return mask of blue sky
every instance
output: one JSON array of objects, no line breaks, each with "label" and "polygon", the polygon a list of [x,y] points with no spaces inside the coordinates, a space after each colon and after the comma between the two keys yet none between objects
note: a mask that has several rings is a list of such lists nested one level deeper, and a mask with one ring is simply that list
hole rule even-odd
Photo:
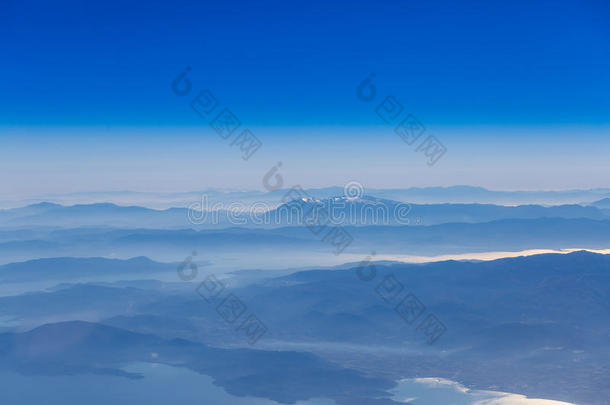
[{"label": "blue sky", "polygon": [[[294,181],[317,187],[360,178],[373,187],[472,184],[496,188],[562,188],[609,186],[607,157],[610,150],[610,4],[602,1],[492,2],[488,1],[216,2],[92,2],[8,0],[0,8],[0,42],[5,60],[0,66],[0,132],[4,146],[0,152],[5,174],[0,175],[9,195],[25,195],[49,190],[66,191],[101,189],[197,189],[212,187],[260,188],[260,172],[283,160]],[[264,142],[260,152],[246,163],[188,107],[188,100],[171,93],[171,81],[188,65],[194,91],[208,89]],[[395,97],[447,146],[448,153],[432,168],[375,115],[375,106],[388,94]],[[356,98],[356,86],[373,71],[378,97],[369,104]]]}]

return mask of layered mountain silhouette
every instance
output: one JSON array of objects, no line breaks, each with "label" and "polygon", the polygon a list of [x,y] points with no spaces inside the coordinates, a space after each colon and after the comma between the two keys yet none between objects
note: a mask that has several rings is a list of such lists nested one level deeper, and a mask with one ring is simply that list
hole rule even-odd
[{"label": "layered mountain silhouette", "polygon": [[[180,261],[193,251],[199,252],[198,261],[200,265],[214,255],[241,258],[239,265],[249,269],[248,258],[261,258],[286,257],[286,267],[300,266],[296,258],[316,254],[329,256],[331,247],[307,226],[294,226],[269,229],[253,228],[232,228],[203,230],[185,229],[114,229],[102,228],[50,229],[24,230],[17,240],[8,240],[9,236],[0,236],[0,260],[4,262],[25,261],[34,257],[58,257],[67,256],[94,257],[98,256],[128,258],[147,255],[157,261]],[[368,255],[373,250],[380,254],[435,255],[493,251],[516,251],[528,249],[564,249],[577,248],[606,249],[610,244],[610,220],[595,220],[579,218],[537,218],[533,219],[510,219],[478,223],[450,223],[435,225],[411,226],[348,226],[342,227],[353,237],[353,241],[344,252]],[[86,266],[79,264],[81,271],[86,273]],[[287,261],[291,256],[295,258],[292,264]],[[152,267],[139,272],[158,269]]]},{"label": "layered mountain silhouette", "polygon": [[[22,324],[45,322],[46,316],[69,317],[77,309],[82,309],[81,319],[96,320],[110,328],[75,323],[46,326],[24,333],[0,335],[0,363],[24,373],[121,373],[118,363],[125,361],[149,361],[150,353],[158,353],[158,361],[177,364],[212,376],[232,394],[261,396],[287,402],[304,398],[307,384],[319,386],[315,394],[347,403],[345,392],[354,392],[353,398],[382,398],[392,379],[428,376],[450,378],[473,388],[497,390],[584,404],[602,404],[608,393],[607,377],[610,361],[610,256],[581,251],[563,255],[547,254],[482,262],[454,261],[418,264],[367,261],[349,266],[303,271],[277,276],[266,272],[262,278],[234,288],[227,280],[228,291],[241,300],[269,328],[259,347],[287,350],[302,348],[375,377],[371,381],[300,354],[227,348],[246,345],[244,337],[222,319],[216,309],[217,303],[207,303],[195,290],[199,282],[186,289],[165,288],[161,283],[134,282],[99,285],[66,285],[51,291],[0,298],[4,317],[19,319]],[[432,315],[446,328],[431,345],[424,322]],[[265,382],[280,380],[285,384],[296,384],[290,394]],[[358,390],[353,384],[379,388],[376,392]],[[236,367],[231,371],[221,365],[221,360]],[[253,369],[255,363],[264,365],[260,372]],[[366,350],[375,346],[374,356]],[[209,345],[228,347],[214,350]]]},{"label": "layered mountain silhouette", "polygon": [[486,204],[416,204],[368,196],[360,198],[334,197],[319,199],[287,201],[278,205],[268,205],[267,210],[257,211],[255,206],[242,205],[232,208],[226,207],[213,210],[209,207],[191,209],[187,208],[173,208],[158,210],[136,206],[123,206],[107,203],[68,206],[46,203],[0,211],[0,228],[53,227],[66,228],[89,227],[140,228],[221,228],[240,226],[262,228],[301,225],[321,220],[343,225],[432,225],[453,222],[486,222],[503,219],[528,219],[553,217],[566,218],[610,219],[605,207],[585,206],[576,204],[552,206],[531,205],[509,206]]}]

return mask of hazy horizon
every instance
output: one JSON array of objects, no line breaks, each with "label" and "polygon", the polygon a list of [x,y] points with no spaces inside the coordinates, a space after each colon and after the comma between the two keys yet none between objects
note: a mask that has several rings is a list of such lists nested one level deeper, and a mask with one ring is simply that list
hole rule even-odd
[{"label": "hazy horizon", "polygon": [[[275,128],[272,133],[256,131],[264,145],[248,160],[244,162],[237,150],[207,127],[192,129],[183,135],[169,129],[154,129],[151,136],[146,128],[79,129],[71,128],[68,135],[49,129],[24,129],[3,131],[0,180],[6,185],[0,192],[0,199],[19,198],[49,193],[64,193],[88,191],[125,190],[157,192],[177,192],[210,188],[224,188],[261,190],[263,176],[281,161],[280,173],[284,178],[286,187],[299,184],[307,188],[322,188],[357,181],[367,188],[402,188],[436,186],[471,185],[497,190],[560,190],[610,187],[610,181],[604,173],[610,172],[610,131],[604,126],[596,130],[574,131],[552,139],[552,130],[542,137],[538,132],[527,140],[522,130],[517,143],[509,134],[499,137],[473,136],[466,127],[455,137],[445,131],[433,131],[447,148],[447,153],[432,167],[428,166],[424,155],[402,141],[389,126],[372,131],[357,129],[370,134],[351,139],[337,130],[309,136],[303,127],[294,131],[298,134],[283,138]],[[184,114],[195,114],[186,103]]]}]

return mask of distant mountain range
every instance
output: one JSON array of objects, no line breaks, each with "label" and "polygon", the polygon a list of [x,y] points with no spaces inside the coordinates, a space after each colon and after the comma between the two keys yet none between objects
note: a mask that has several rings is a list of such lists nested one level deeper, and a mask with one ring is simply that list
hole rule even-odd
[{"label": "distant mountain range", "polygon": [[138,227],[166,227],[187,226],[187,210],[183,208],[175,208],[164,210],[155,210],[147,208],[134,206],[121,206],[109,203],[101,203],[66,206],[45,202],[24,207],[0,211],[0,226],[7,227],[50,226],[69,228],[84,226]]},{"label": "distant mountain range", "polygon": [[366,196],[361,198],[335,197],[321,200],[315,199],[297,200],[286,203],[268,213],[267,224],[301,225],[315,215],[320,215],[320,223],[327,218],[332,223],[347,225],[434,225],[446,223],[477,223],[508,219],[565,218],[610,219],[610,212],[594,206],[583,206],[576,204],[552,206],[529,205],[509,206],[486,204],[412,204]]},{"label": "distant mountain range", "polygon": [[[603,188],[579,190],[539,191],[512,191],[490,190],[480,187],[462,185],[446,187],[418,187],[385,189],[364,187],[367,193],[381,198],[405,202],[424,204],[449,203],[480,203],[506,205],[541,204],[565,204],[588,203],[610,197],[610,188]],[[270,192],[253,190],[233,190],[208,189],[200,191],[169,193],[135,192],[129,191],[92,192],[49,194],[22,200],[0,201],[0,208],[13,208],[48,201],[64,205],[89,204],[101,201],[111,202],[120,205],[137,205],[160,209],[175,207],[185,207],[196,201],[201,201],[202,195],[206,195],[211,203],[222,203],[226,205],[234,202],[248,204],[262,202],[271,205],[278,205],[289,189],[282,189]],[[344,195],[343,187],[336,186],[323,188],[311,188],[305,191],[314,197],[321,199]]]},{"label": "distant mountain range", "polygon": [[210,211],[181,208],[158,210],[135,206],[121,206],[109,203],[66,206],[49,203],[43,203],[6,210],[0,210],[0,229],[43,227],[59,227],[64,228],[95,227],[173,229],[180,228],[221,228],[234,227],[269,228],[302,225],[312,221],[313,214],[321,216],[316,221],[329,221],[334,224],[349,225],[432,225],[454,222],[486,222],[503,219],[566,218],[610,219],[610,209],[605,208],[604,199],[597,203],[601,206],[592,205],[586,206],[575,204],[544,207],[539,205],[506,206],[487,204],[412,204],[368,196],[359,198],[334,197],[330,198],[289,201],[264,212],[248,211],[245,205],[239,211],[225,210]]}]

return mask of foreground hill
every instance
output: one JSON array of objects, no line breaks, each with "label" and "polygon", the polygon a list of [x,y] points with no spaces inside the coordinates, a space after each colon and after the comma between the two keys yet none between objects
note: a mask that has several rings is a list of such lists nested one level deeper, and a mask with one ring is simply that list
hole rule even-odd
[{"label": "foreground hill", "polygon": [[366,404],[391,405],[399,403],[386,399],[378,399],[390,396],[386,391],[394,386],[394,382],[379,378],[366,377],[360,373],[337,366],[310,354],[291,351],[267,351],[243,349],[219,349],[178,339],[164,340],[152,335],[132,332],[109,326],[79,321],[73,321],[44,325],[27,332],[0,334],[0,369],[16,371],[28,375],[71,375],[87,373],[116,375],[131,378],[141,377],[121,370],[121,366],[130,362],[153,362],[182,367],[213,377],[216,383],[232,395],[262,397],[285,403],[292,403],[314,397],[334,399],[340,405],[357,403]]}]

